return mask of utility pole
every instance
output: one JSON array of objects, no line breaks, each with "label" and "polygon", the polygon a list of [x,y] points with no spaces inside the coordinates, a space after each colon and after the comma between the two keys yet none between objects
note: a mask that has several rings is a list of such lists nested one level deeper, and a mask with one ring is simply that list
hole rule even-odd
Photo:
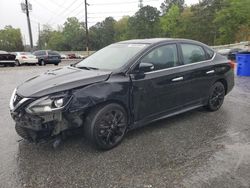
[{"label": "utility pole", "polygon": [[40,23],[38,23],[38,48],[41,49],[41,46],[40,41],[41,43],[40,38]]},{"label": "utility pole", "polygon": [[88,5],[87,0],[85,0],[85,20],[86,34],[86,47],[87,55],[89,55],[89,41],[88,26],[88,22],[87,11],[87,7]]},{"label": "utility pole", "polygon": [[29,2],[28,4],[28,0],[25,0],[25,3],[21,3],[21,5],[22,11],[26,13],[27,19],[28,27],[30,42],[31,49],[33,49],[33,41],[32,36],[31,25],[29,15],[29,11],[32,10],[32,6]]},{"label": "utility pole", "polygon": [[143,7],[143,0],[139,0],[138,7],[141,8]]}]

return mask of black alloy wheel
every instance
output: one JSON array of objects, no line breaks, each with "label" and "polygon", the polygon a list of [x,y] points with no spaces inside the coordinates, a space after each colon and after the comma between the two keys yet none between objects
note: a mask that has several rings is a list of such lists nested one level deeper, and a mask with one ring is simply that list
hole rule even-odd
[{"label": "black alloy wheel", "polygon": [[216,82],[211,88],[209,98],[208,104],[207,106],[210,111],[215,111],[219,109],[222,105],[224,100],[225,94],[225,89],[224,85],[220,82]]},{"label": "black alloy wheel", "polygon": [[111,103],[104,106],[101,106],[93,110],[86,119],[85,130],[84,130],[87,137],[97,148],[107,150],[112,148],[118,145],[122,140],[123,139],[127,129],[127,114],[123,107],[119,105],[114,103]]}]

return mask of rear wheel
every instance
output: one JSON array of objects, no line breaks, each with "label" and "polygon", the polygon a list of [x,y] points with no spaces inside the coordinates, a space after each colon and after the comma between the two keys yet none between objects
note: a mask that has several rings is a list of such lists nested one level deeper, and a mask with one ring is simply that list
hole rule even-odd
[{"label": "rear wheel", "polygon": [[56,66],[58,66],[58,63],[53,64]]},{"label": "rear wheel", "polygon": [[212,111],[216,111],[217,110],[222,106],[224,99],[225,93],[225,89],[224,85],[220,82],[216,82],[211,88],[210,91],[209,98],[207,106],[206,106],[208,110]]},{"label": "rear wheel", "polygon": [[85,135],[92,144],[98,148],[101,149],[107,150],[113,148],[119,144],[122,140],[123,139],[127,129],[127,122],[128,124],[127,114],[123,107],[119,105],[114,103],[110,103],[110,104],[103,105],[96,108],[92,110],[86,119],[86,122],[84,126]]}]

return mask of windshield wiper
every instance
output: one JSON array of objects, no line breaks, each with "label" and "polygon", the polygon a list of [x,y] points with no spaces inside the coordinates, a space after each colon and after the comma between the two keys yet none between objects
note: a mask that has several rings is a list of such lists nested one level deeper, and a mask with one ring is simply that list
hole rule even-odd
[{"label": "windshield wiper", "polygon": [[93,70],[100,70],[98,68],[90,67],[82,66],[78,66],[76,67],[80,69]]}]

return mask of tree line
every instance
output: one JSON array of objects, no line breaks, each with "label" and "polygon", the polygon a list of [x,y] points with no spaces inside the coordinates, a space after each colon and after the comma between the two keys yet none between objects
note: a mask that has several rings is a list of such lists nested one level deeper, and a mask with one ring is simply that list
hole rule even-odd
[{"label": "tree line", "polygon": [[[152,38],[156,37],[179,38],[185,38],[197,40],[205,43],[209,45],[218,45],[250,40],[250,16],[249,12],[250,8],[250,0],[202,0],[197,4],[190,6],[186,6],[184,0],[164,0],[160,7],[160,10],[151,6],[145,6],[141,8],[132,16],[125,16],[117,21],[112,17],[108,17],[89,28],[89,42],[90,50],[97,50],[114,42],[138,38]],[[56,30],[52,29],[49,25],[44,25],[39,37],[37,45],[37,49],[46,49],[63,50],[67,51],[72,50],[85,50],[86,46],[85,24],[74,17],[72,17],[67,19],[65,23]]]}]

